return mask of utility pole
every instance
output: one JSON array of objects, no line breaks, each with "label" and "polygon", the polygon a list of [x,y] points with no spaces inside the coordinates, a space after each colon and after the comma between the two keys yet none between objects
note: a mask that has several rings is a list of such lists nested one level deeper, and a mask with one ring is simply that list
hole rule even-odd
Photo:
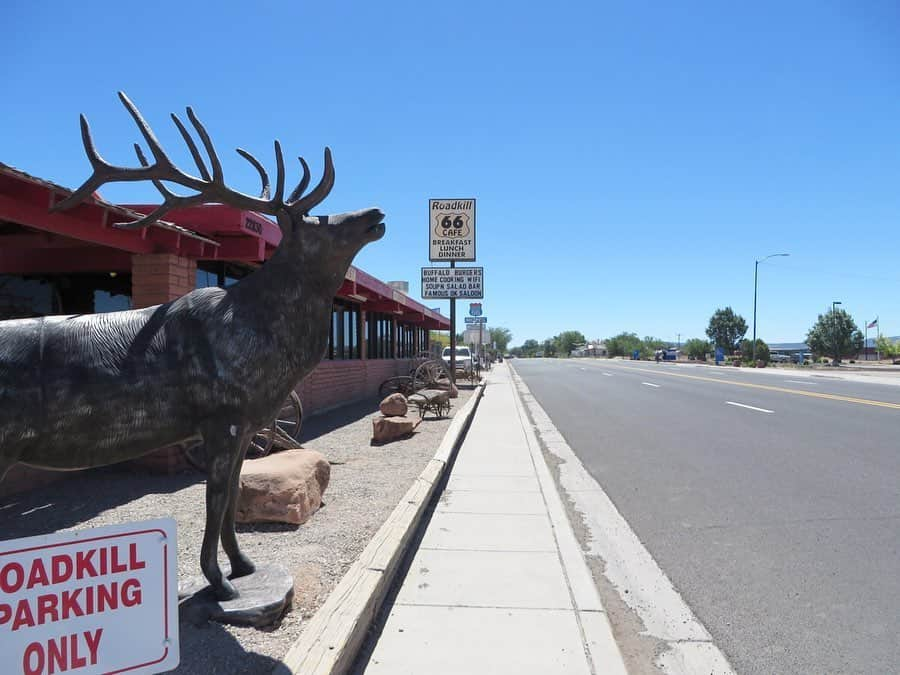
[{"label": "utility pole", "polygon": [[834,353],[833,366],[838,364],[839,359],[839,349],[837,339],[837,324],[836,305],[841,305],[842,301],[832,301],[832,337]]},{"label": "utility pole", "polygon": [[758,264],[772,257],[787,257],[791,255],[788,253],[780,253],[778,254],[772,254],[761,259],[755,261],[754,284],[753,320],[752,360],[756,362],[756,328],[757,306],[757,291],[758,269]]}]

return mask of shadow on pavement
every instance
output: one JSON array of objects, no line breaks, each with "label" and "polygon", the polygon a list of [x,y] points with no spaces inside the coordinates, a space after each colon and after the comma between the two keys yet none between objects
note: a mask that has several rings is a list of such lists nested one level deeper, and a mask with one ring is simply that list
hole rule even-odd
[{"label": "shadow on pavement", "polygon": [[206,622],[199,628],[182,618],[179,623],[180,643],[180,665],[170,673],[207,673],[219,675],[245,675],[255,673],[270,673],[279,661],[257,653],[245,651],[240,644],[222,625],[212,622]]},{"label": "shadow on pavement", "polygon": [[168,494],[205,480],[205,476],[195,471],[187,471],[176,475],[140,474],[131,469],[110,466],[80,472],[67,479],[23,493],[9,496],[0,500],[0,540],[51,533],[78,525],[106,511],[149,494]]},{"label": "shadow on pavement", "polygon": [[301,443],[310,441],[368,416],[376,414],[379,410],[380,400],[375,397],[371,399],[365,399],[358,402],[345,405],[327,412],[306,416],[303,419],[300,436]]}]

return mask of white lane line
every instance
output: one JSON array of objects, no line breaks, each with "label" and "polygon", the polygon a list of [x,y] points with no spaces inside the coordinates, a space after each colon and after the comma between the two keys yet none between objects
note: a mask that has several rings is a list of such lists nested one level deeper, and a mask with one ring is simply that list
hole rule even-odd
[{"label": "white lane line", "polygon": [[612,377],[612,375],[611,373],[604,372],[602,373],[604,376],[611,377]]},{"label": "white lane line", "polygon": [[770,414],[774,413],[774,411],[744,404],[730,401],[726,401],[726,404],[739,407]]},{"label": "white lane line", "polygon": [[661,385],[656,384],[648,382],[642,382],[642,385],[648,386],[656,388],[659,388]]},{"label": "white lane line", "polygon": [[789,379],[784,381],[787,382],[798,384],[814,386],[816,386],[820,383],[806,381],[790,380]]}]

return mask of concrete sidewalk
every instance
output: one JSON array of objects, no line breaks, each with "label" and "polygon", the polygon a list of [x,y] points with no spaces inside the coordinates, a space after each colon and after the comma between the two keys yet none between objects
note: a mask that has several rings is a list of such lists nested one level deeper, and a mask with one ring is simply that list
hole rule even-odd
[{"label": "concrete sidewalk", "polygon": [[484,396],[459,452],[451,474],[364,672],[370,675],[387,674],[557,674],[617,674],[626,672],[595,586],[505,364],[498,364],[488,374]]}]

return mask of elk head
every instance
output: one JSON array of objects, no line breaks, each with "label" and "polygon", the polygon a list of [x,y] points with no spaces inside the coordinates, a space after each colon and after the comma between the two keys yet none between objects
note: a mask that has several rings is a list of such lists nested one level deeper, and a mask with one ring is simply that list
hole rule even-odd
[{"label": "elk head", "polygon": [[[325,261],[349,265],[355,254],[366,244],[384,235],[383,213],[377,208],[330,216],[309,216],[309,211],[325,199],[334,184],[334,169],[330,149],[325,149],[324,175],[317,186],[304,196],[310,181],[310,170],[305,160],[300,157],[303,174],[298,184],[285,200],[285,167],[280,142],[274,142],[277,169],[274,195],[266,169],[252,154],[238,147],[237,152],[253,166],[261,176],[262,188],[259,197],[253,197],[225,186],[222,166],[208,133],[191,108],[187,106],[186,113],[202,143],[209,159],[209,169],[193,138],[177,115],[171,115],[193,158],[200,175],[195,176],[182,171],[173,164],[137,108],[123,92],[118,92],[119,98],[133,118],[148,146],[154,162],[150,163],[139,145],[134,143],[134,149],[141,166],[132,168],[114,166],[102,159],[96,150],[86,117],[80,116],[82,140],[94,173],[72,195],[52,207],[52,211],[63,210],[76,205],[104,184],[150,180],[164,198],[163,203],[146,216],[129,223],[116,223],[121,228],[140,228],[154,223],[172,209],[217,202],[274,216],[283,234],[282,248],[291,249],[304,257],[319,256]],[[164,181],[194,190],[195,194],[180,196],[167,189]]]}]

